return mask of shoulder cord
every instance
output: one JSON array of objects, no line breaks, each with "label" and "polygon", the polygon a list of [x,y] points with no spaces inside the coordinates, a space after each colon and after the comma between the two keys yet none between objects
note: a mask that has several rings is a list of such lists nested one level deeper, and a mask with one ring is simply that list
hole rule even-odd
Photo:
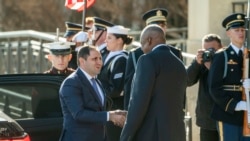
[{"label": "shoulder cord", "polygon": [[110,72],[112,72],[116,61],[121,57],[123,57],[127,59],[128,57],[126,54],[122,53],[123,54],[120,54],[116,56],[115,57],[112,61],[111,63]]}]

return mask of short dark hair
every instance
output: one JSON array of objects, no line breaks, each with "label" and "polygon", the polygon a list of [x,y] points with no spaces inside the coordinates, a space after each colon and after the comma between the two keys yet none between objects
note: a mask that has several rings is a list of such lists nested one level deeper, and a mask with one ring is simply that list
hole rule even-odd
[{"label": "short dark hair", "polygon": [[220,45],[221,46],[222,46],[221,39],[219,35],[215,34],[208,34],[206,35],[202,38],[202,42],[208,42],[215,41],[219,43]]},{"label": "short dark hair", "polygon": [[95,46],[87,45],[82,47],[81,47],[77,54],[77,62],[79,66],[79,62],[78,59],[81,58],[85,59],[85,61],[90,54],[90,51],[93,50],[97,50]]}]

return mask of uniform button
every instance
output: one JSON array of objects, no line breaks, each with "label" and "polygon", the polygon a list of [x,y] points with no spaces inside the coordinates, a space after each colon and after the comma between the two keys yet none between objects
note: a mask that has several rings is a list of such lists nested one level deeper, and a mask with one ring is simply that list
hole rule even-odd
[{"label": "uniform button", "polygon": [[232,73],[234,70],[235,69],[231,69]]}]

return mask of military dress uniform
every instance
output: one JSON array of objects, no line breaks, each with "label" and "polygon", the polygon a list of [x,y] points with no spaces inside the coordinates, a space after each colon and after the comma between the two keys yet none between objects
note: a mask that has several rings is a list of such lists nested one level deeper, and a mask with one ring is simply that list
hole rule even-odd
[{"label": "military dress uniform", "polygon": [[[64,39],[65,37],[67,41],[71,42],[74,35],[78,33],[80,31],[82,31],[82,25],[80,24],[70,22],[66,21],[68,22],[65,22],[66,31],[64,35]],[[77,52],[75,51],[76,45],[72,45],[70,46],[71,48],[72,58],[69,63],[68,67],[71,68],[76,69],[77,67]]]},{"label": "military dress uniform", "polygon": [[[124,76],[126,65],[128,55],[127,51],[123,50],[118,50],[120,51],[111,51],[108,55],[106,59],[104,60],[104,64],[99,75],[98,74],[98,78],[101,82],[103,86],[107,96],[112,99],[112,104],[109,110],[112,110],[123,109],[124,99],[123,93],[124,83]],[[122,128],[116,126],[112,123],[108,123],[107,126],[107,137],[109,141],[115,141],[119,140]],[[120,33],[123,35],[127,35],[128,33],[128,29],[122,28],[116,28],[116,26],[112,27],[108,27],[107,33],[116,34]],[[111,30],[114,29],[116,30]]]},{"label": "military dress uniform", "polygon": [[64,70],[59,70],[54,67],[52,67],[52,68],[44,72],[46,74],[62,74],[69,75],[73,72],[75,71],[75,70],[71,68],[67,68]]},{"label": "military dress uniform", "polygon": [[[217,121],[218,131],[220,135],[220,141],[249,141],[250,138],[246,138],[242,136],[243,114],[243,110],[241,111],[236,110],[237,105],[242,99],[242,83],[241,81],[243,72],[242,71],[242,62],[243,64],[242,50],[231,43],[227,48],[218,52],[214,55],[212,63],[209,72],[208,80],[209,86],[210,94],[214,102],[214,106],[211,113],[211,117]],[[222,24],[228,31],[231,28],[240,28],[244,27],[244,19],[245,15],[236,13],[229,16],[225,18]]]},{"label": "military dress uniform", "polygon": [[[56,55],[66,55],[71,54],[71,50],[70,45],[74,44],[70,42],[54,42],[52,43],[48,43],[47,45],[49,46],[50,52],[51,54]],[[73,69],[68,67],[63,70],[59,70],[53,66],[52,67],[52,68],[44,72],[46,74],[58,74],[69,75],[76,70]]]},{"label": "military dress uniform", "polygon": [[93,17],[93,22],[94,20],[93,26],[91,30],[94,34],[97,31],[101,31],[101,32],[98,37],[95,37],[97,38],[93,41],[95,45],[97,46],[99,51],[100,51],[102,58],[103,62],[104,62],[109,53],[109,51],[107,49],[105,41],[103,41],[103,43],[99,45],[96,45],[95,43],[99,40],[103,33],[107,31],[107,27],[111,27],[115,25],[114,24],[107,21],[98,17]]}]

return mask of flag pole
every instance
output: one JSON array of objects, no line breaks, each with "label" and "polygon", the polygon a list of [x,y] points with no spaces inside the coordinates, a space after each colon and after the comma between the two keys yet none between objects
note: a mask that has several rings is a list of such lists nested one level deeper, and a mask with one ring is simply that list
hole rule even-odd
[{"label": "flag pole", "polygon": [[82,15],[82,31],[84,31],[85,27],[85,20],[87,8],[87,0],[85,0],[84,3],[84,7]]}]

